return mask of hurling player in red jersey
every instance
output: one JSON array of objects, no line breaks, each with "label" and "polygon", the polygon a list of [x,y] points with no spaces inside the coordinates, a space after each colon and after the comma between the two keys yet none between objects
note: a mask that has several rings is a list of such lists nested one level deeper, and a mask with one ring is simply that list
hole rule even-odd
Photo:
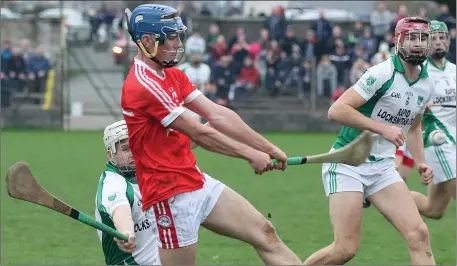
[{"label": "hurling player in red jersey", "polygon": [[[129,135],[129,143],[135,160],[138,181],[143,200],[143,209],[152,221],[153,231],[159,241],[161,263],[174,265],[195,264],[198,236],[200,225],[218,234],[238,239],[252,245],[265,263],[277,265],[292,264],[301,264],[300,260],[280,239],[271,223],[244,198],[219,181],[202,172],[196,165],[196,159],[190,149],[191,140],[208,151],[247,160],[257,175],[274,169],[283,170],[287,167],[287,155],[244,123],[236,113],[209,100],[196,89],[181,70],[174,67],[180,60],[184,51],[182,44],[185,39],[181,36],[187,30],[175,9],[163,5],[147,4],[136,7],[132,12],[126,9],[129,33],[139,47],[139,52],[123,86],[121,104]],[[210,126],[202,124],[191,116],[186,108],[200,115],[209,121]],[[272,164],[272,158],[277,159],[278,163]]]}]

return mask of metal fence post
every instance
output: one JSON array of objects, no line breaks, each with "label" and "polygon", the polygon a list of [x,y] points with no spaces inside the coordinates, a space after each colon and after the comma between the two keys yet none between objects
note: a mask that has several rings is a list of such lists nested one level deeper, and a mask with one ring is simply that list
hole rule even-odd
[{"label": "metal fence post", "polygon": [[316,58],[314,57],[313,56],[311,60],[312,64],[312,69],[311,88],[311,92],[310,90],[311,96],[311,110],[312,112],[316,111],[317,107],[317,67]]}]

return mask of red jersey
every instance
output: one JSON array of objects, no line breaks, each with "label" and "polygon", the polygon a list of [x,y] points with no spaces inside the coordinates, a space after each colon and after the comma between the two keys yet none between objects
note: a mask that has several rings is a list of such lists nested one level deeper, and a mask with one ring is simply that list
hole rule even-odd
[{"label": "red jersey", "polygon": [[135,161],[138,184],[142,195],[143,210],[147,210],[153,204],[169,198],[177,194],[197,190],[203,187],[205,179],[203,174],[196,165],[196,159],[190,148],[190,140],[185,134],[167,127],[186,110],[182,105],[193,100],[201,94],[181,70],[174,68],[164,68],[165,78],[158,76],[156,71],[140,60],[135,58],[135,62],[130,70],[122,89],[121,104],[129,135],[129,144]]}]

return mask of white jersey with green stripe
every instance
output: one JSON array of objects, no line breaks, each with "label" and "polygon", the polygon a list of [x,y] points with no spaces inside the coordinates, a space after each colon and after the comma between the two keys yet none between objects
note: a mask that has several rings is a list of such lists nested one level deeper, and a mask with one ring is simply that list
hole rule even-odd
[{"label": "white jersey with green stripe", "polygon": [[[456,105],[456,65],[450,62],[446,61],[443,69],[440,69],[430,58],[427,62],[428,66],[427,66],[430,77],[433,79],[435,87],[431,102],[434,105]],[[422,121],[424,128],[423,134],[424,140],[424,145],[427,147],[433,145],[429,143],[428,138],[430,133],[435,130],[443,130],[447,136],[447,143],[456,145],[456,112],[455,108],[448,108],[437,106],[433,106],[430,112],[425,113]]]},{"label": "white jersey with green stripe", "polygon": [[[433,81],[429,77],[426,64],[422,64],[418,80],[410,82],[405,75],[405,71],[398,56],[394,55],[386,60],[369,68],[363,73],[358,81],[352,88],[362,96],[367,102],[356,109],[365,116],[383,123],[399,127],[406,134],[417,115],[424,113],[426,105],[430,100],[433,92]],[[367,158],[367,162],[374,162],[389,158],[395,158],[395,145],[388,141],[378,134],[372,132],[373,142],[369,158]],[[362,133],[361,130],[343,126],[336,141],[333,145],[333,149],[338,149],[352,142],[356,137]]]},{"label": "white jersey with green stripe", "polygon": [[112,236],[97,230],[98,235],[101,242],[106,264],[111,265],[125,264],[130,265],[159,265],[160,263],[158,252],[157,241],[154,236],[151,226],[152,221],[147,219],[142,209],[142,203],[140,191],[136,180],[126,177],[112,164],[108,163],[100,178],[96,195],[96,201],[95,215],[97,220],[115,229],[112,217],[114,209],[122,205],[127,204],[131,207],[136,241],[136,250],[131,254],[122,252],[117,246]]}]

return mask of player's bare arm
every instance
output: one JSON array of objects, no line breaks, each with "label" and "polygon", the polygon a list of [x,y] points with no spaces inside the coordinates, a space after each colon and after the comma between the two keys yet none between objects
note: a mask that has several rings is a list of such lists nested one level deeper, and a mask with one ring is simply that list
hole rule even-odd
[{"label": "player's bare arm", "polygon": [[374,120],[365,116],[355,109],[367,102],[359,93],[352,88],[346,90],[343,94],[328,110],[328,119],[349,127],[363,130],[367,130],[379,134],[392,143],[398,148],[399,146],[403,145],[405,139],[402,130],[399,128],[394,126],[390,126]]},{"label": "player's bare arm", "polygon": [[205,126],[194,119],[186,112],[184,112],[170,124],[170,127],[185,134],[196,144],[207,150],[229,156],[244,159],[248,161],[254,169],[257,174],[260,174],[266,171],[273,169],[273,164],[269,155],[260,151],[254,149],[242,143],[237,142],[227,137],[211,127]]},{"label": "player's bare arm", "polygon": [[[192,150],[198,147],[200,147],[194,142],[192,140],[190,146],[191,150]],[[208,122],[203,125],[210,127],[211,127],[211,124]]]},{"label": "player's bare arm", "polygon": [[287,162],[287,157],[285,153],[247,125],[235,112],[223,106],[214,103],[206,97],[201,95],[186,105],[187,107],[193,111],[199,114],[209,121],[214,128],[224,134],[257,150],[267,153],[275,159],[278,159],[282,164],[276,169],[285,169]]},{"label": "player's bare arm", "polygon": [[114,225],[119,232],[125,234],[129,237],[129,241],[124,241],[115,239],[120,249],[128,253],[132,253],[135,248],[135,244],[134,225],[131,212],[131,208],[128,204],[124,204],[117,207],[113,210],[113,219]]},{"label": "player's bare arm", "polygon": [[433,175],[433,169],[425,164],[424,151],[424,146],[422,134],[421,123],[423,115],[419,113],[415,118],[409,130],[408,130],[406,142],[407,142],[407,146],[413,158],[416,163],[418,170],[421,175],[422,181],[424,184],[428,184],[432,181]]}]

